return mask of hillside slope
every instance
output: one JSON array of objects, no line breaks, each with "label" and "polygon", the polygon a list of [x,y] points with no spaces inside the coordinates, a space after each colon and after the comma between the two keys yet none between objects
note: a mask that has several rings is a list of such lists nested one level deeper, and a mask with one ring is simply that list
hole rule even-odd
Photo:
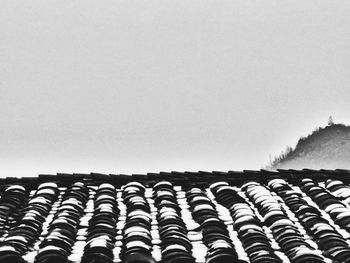
[{"label": "hillside slope", "polygon": [[270,166],[272,168],[292,168],[296,169],[309,168],[328,168],[328,169],[345,168],[350,169],[350,127],[342,124],[335,124],[316,129],[313,133],[306,137],[301,138],[294,149],[289,148],[289,150],[275,159]]}]

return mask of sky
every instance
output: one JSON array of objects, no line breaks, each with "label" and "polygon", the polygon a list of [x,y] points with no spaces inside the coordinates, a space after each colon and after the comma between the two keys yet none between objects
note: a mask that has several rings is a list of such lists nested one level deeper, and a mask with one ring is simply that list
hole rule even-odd
[{"label": "sky", "polygon": [[287,0],[168,0],[96,0],[0,0],[0,176],[33,176],[39,173],[74,172],[136,173],[175,170],[179,171],[260,169],[268,164],[270,156],[278,155],[287,145],[294,146],[300,136],[305,136],[318,126],[325,126],[330,115],[338,122],[350,124],[350,2],[346,0],[291,1]]}]

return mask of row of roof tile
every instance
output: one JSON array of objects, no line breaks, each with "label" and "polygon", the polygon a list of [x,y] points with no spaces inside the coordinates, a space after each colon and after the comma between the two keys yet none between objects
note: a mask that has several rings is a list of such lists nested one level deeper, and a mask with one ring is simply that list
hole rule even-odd
[{"label": "row of roof tile", "polygon": [[350,170],[340,169],[332,170],[322,169],[318,170],[308,169],[299,170],[291,169],[282,169],[272,170],[263,169],[259,170],[227,171],[229,172],[215,171],[209,172],[205,171],[189,172],[191,171],[181,172],[176,171],[155,173],[137,174],[114,174],[92,173],[68,173],[46,174],[39,174],[38,176],[30,177],[0,177],[0,187],[3,185],[8,185],[16,183],[36,186],[39,183],[50,181],[56,182],[61,185],[65,185],[75,181],[82,181],[88,184],[98,182],[107,182],[117,186],[120,186],[129,182],[137,181],[147,185],[151,185],[161,180],[166,180],[181,185],[186,185],[207,186],[209,183],[221,180],[230,181],[239,184],[251,180],[265,181],[274,178],[299,179],[306,176],[316,179],[324,179],[326,178],[341,179],[345,181],[350,181]]}]

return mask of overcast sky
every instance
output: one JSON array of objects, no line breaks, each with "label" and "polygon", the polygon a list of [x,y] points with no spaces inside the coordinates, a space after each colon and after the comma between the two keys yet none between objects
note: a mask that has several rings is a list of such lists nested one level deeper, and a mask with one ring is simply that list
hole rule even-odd
[{"label": "overcast sky", "polygon": [[329,114],[333,116],[336,122],[350,123],[350,2],[330,0],[307,1],[185,0],[158,1],[108,0],[0,0],[0,175],[33,175],[44,172],[82,172],[95,171],[117,173],[169,170],[223,170],[260,169],[268,163],[269,155],[275,156],[288,145],[294,146],[300,136],[309,134],[316,126],[326,125]]}]

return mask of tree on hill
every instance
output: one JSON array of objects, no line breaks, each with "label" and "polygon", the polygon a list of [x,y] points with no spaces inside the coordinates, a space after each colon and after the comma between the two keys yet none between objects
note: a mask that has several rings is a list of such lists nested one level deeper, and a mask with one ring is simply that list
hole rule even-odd
[{"label": "tree on hill", "polygon": [[331,114],[328,119],[328,126],[331,126],[335,124],[334,121],[333,117],[332,116]]}]

